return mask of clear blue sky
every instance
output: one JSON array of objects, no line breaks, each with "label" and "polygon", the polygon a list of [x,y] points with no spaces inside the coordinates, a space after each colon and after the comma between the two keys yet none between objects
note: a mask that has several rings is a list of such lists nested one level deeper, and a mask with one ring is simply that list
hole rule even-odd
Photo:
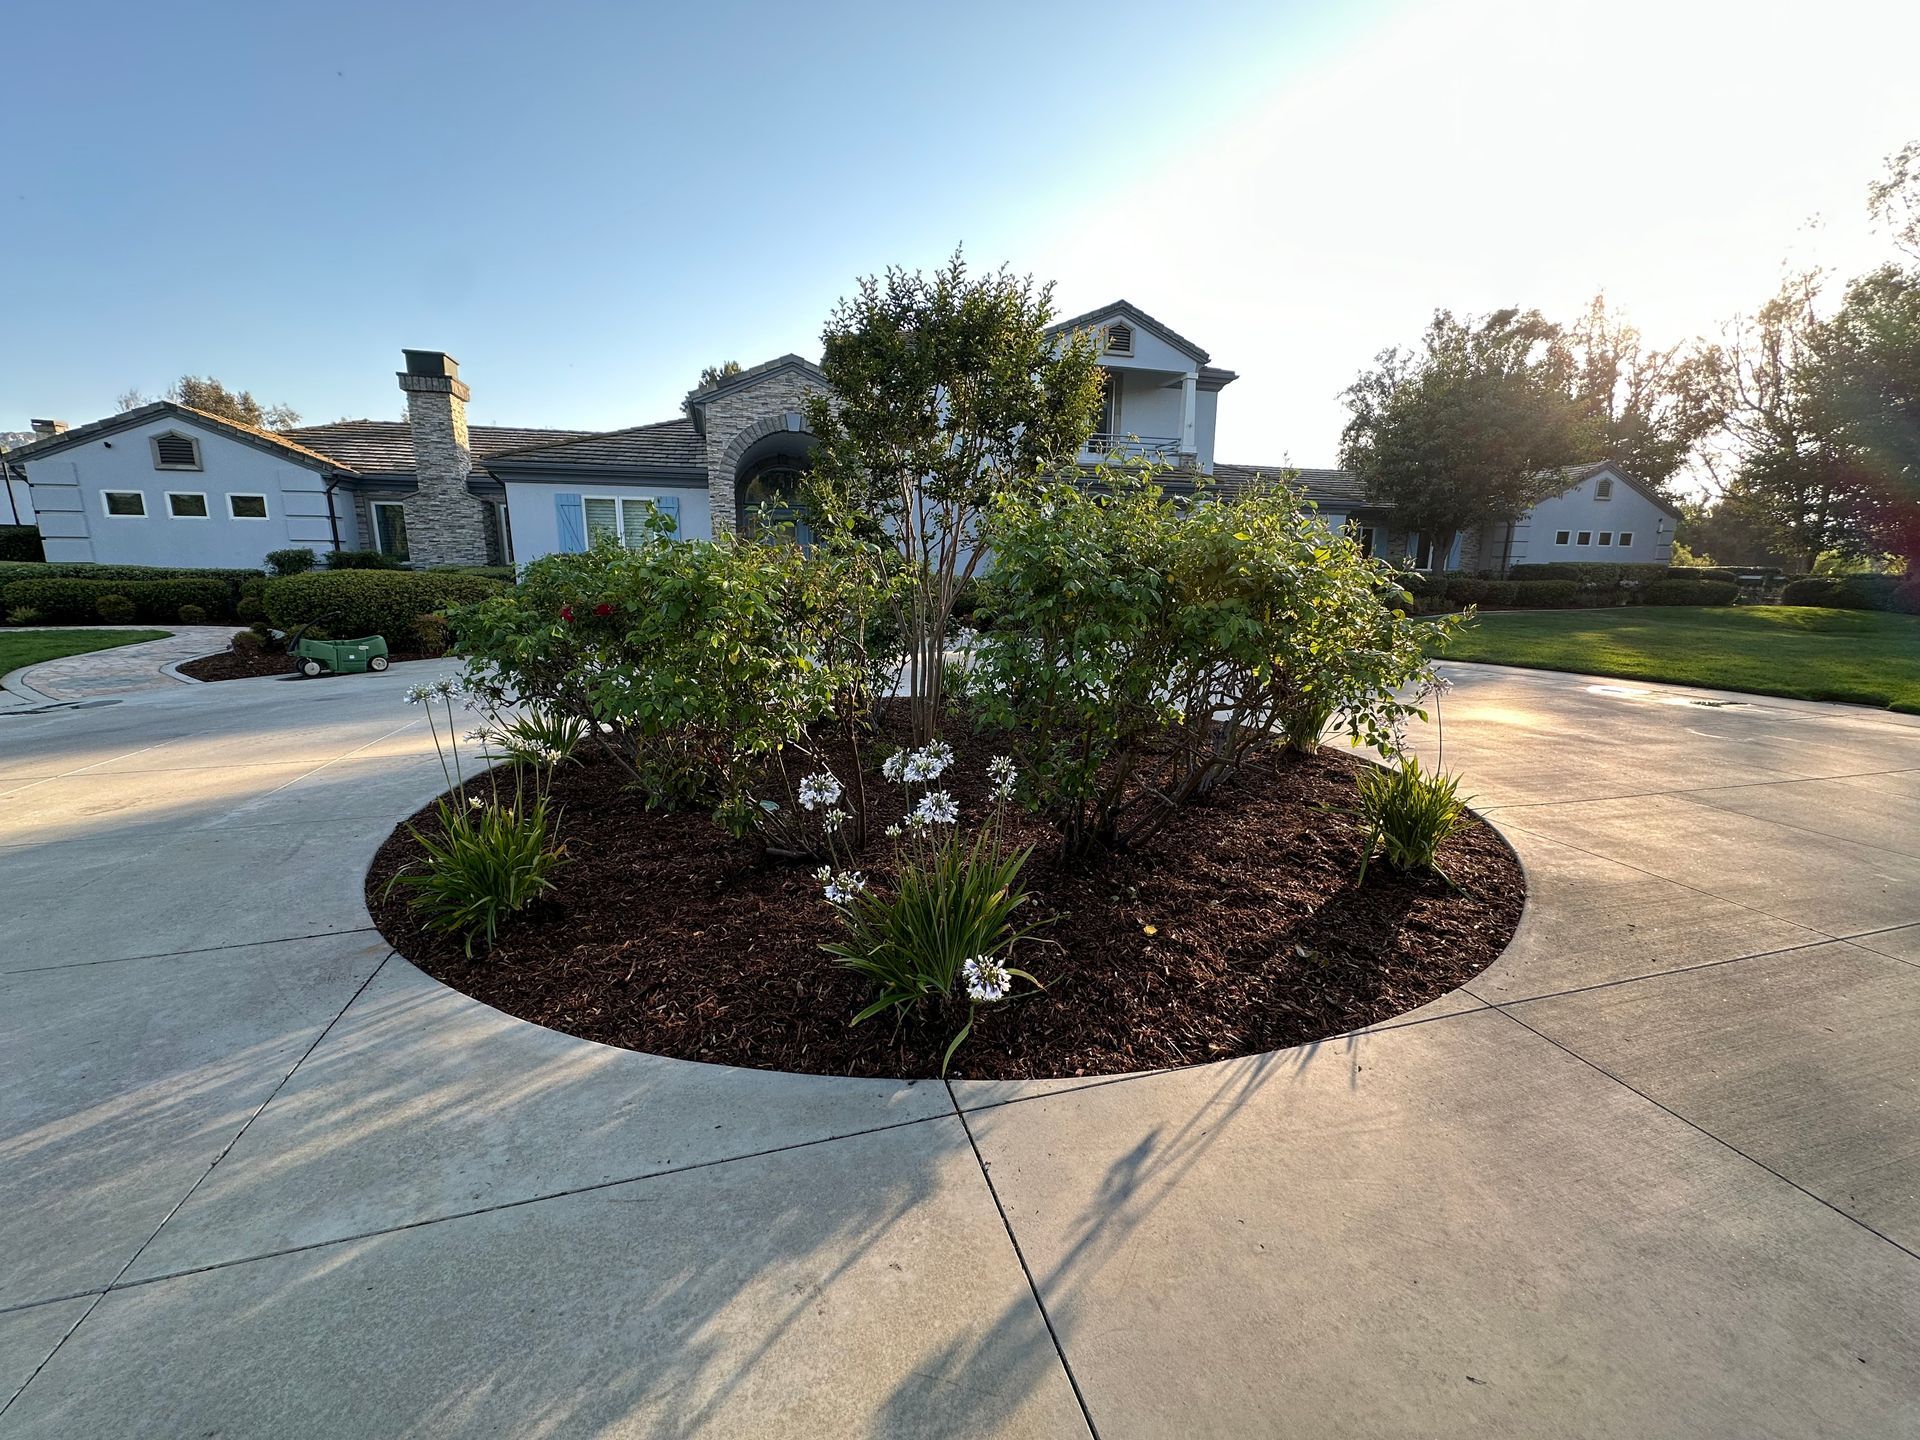
[{"label": "clear blue sky", "polygon": [[[1563,311],[1600,286],[1656,329],[1691,329],[1763,293],[1802,216],[1853,211],[1881,155],[1920,131],[1907,7],[1830,4],[1799,26],[1687,24],[1682,0],[1545,7],[1491,0],[1446,4],[1107,3],[754,5],[38,3],[9,6],[0,147],[8,203],[0,238],[0,429],[22,429],[29,415],[97,419],[128,386],[156,392],[182,372],[209,373],[319,420],[401,413],[393,374],[402,346],[445,348],[462,361],[478,422],[608,427],[670,416],[702,363],[816,351],[821,318],[857,275],[895,263],[929,266],[963,240],[972,259],[1054,277],[1067,312],[1126,294],[1248,377],[1223,396],[1222,457],[1328,463],[1339,432],[1338,391],[1379,347],[1415,335],[1434,305],[1479,309],[1514,299]],[[1784,147],[1751,128],[1756,93],[1793,141]],[[1884,43],[1858,44],[1867,17]]]}]

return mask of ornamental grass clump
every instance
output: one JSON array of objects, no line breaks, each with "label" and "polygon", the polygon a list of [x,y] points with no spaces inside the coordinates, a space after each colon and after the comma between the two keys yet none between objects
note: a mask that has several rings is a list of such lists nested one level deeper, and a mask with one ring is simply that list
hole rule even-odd
[{"label": "ornamental grass clump", "polygon": [[1437,855],[1442,845],[1469,822],[1466,802],[1459,797],[1457,777],[1423,769],[1416,757],[1409,756],[1389,768],[1366,768],[1358,778],[1361,815],[1368,832],[1359,879],[1364,882],[1367,866],[1377,853],[1391,869],[1405,873],[1438,872]]},{"label": "ornamental grass clump", "polygon": [[554,874],[569,861],[564,847],[555,840],[560,815],[548,802],[552,771],[566,756],[551,746],[512,757],[510,789],[501,782],[491,747],[487,726],[470,732],[489,767],[483,781],[468,782],[464,776],[453,712],[453,697],[461,691],[453,680],[444,678],[406,692],[407,703],[424,705],[449,791],[436,805],[434,824],[426,830],[410,825],[407,829],[423,854],[392,877],[387,891],[400,887],[427,930],[459,937],[469,958],[479,940],[490,950],[505,919],[533,904],[554,888]]},{"label": "ornamental grass clump", "polygon": [[1015,946],[1040,927],[1018,924],[1017,913],[1030,898],[1019,882],[1032,847],[1010,847],[1005,838],[1006,811],[1018,781],[1011,759],[999,756],[991,764],[993,805],[986,820],[969,839],[963,832],[959,805],[949,790],[932,788],[954,761],[951,747],[937,739],[918,749],[897,752],[884,762],[883,775],[907,789],[908,816],[886,831],[895,851],[891,889],[877,888],[847,860],[825,864],[815,875],[847,934],[843,941],[823,947],[847,967],[872,980],[879,994],[852,1021],[855,1025],[892,1010],[897,1016],[917,1007],[965,1001],[968,1015],[942,1054],[941,1074],[973,1028],[978,1006],[1007,1000],[1017,979],[1038,987],[1033,975],[1007,963]]}]

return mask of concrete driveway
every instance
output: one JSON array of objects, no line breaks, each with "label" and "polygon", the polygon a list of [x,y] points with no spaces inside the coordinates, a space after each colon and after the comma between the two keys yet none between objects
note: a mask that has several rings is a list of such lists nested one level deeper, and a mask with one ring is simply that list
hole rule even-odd
[{"label": "concrete driveway", "polygon": [[85,710],[0,717],[0,1395],[0,1436],[1178,1436],[1913,1436],[1920,1417],[1920,721],[1863,711],[1460,666],[1446,704],[1446,756],[1523,855],[1534,890],[1512,949],[1472,985],[1397,1023],[1318,1045],[1178,1072],[1098,1082],[917,1084],[782,1076],[663,1060],[557,1036],[450,993],[386,951],[357,898],[365,864],[396,819],[442,784],[405,675],[192,687]]}]

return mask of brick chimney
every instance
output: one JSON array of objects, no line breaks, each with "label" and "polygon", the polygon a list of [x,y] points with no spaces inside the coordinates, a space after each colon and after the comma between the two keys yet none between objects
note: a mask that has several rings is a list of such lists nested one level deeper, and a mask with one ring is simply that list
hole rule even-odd
[{"label": "brick chimney", "polygon": [[406,393],[418,488],[404,503],[411,563],[417,566],[487,563],[487,537],[484,506],[466,487],[472,464],[465,411],[470,389],[459,379],[457,362],[441,351],[404,349],[405,368],[398,373],[399,387]]}]

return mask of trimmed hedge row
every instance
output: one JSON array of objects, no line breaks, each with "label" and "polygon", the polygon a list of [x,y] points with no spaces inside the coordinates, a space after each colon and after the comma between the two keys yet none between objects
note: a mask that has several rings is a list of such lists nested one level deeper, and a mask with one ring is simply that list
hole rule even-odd
[{"label": "trimmed hedge row", "polygon": [[[57,580],[112,582],[112,591],[130,596],[128,584],[183,580],[212,581],[220,586],[221,594],[210,606],[199,600],[181,603],[198,603],[219,619],[231,618],[238,603],[265,580],[262,572],[257,570],[145,566],[43,561],[39,562],[0,562],[0,617],[10,616],[15,609],[31,604],[27,601],[14,602],[6,598],[15,582]],[[172,622],[178,617],[172,613],[145,617]],[[33,605],[41,622],[51,618],[43,608]],[[90,604],[84,620],[98,618]]]},{"label": "trimmed hedge row", "polygon": [[0,562],[15,562],[38,563],[45,559],[40,533],[34,525],[0,525]]},{"label": "trimmed hedge row", "polygon": [[1783,594],[1783,603],[1798,606],[1813,606],[1910,614],[1920,614],[1920,577],[1871,574],[1861,574],[1841,577],[1808,577],[1788,583]]},{"label": "trimmed hedge row", "polygon": [[1659,563],[1563,562],[1550,564],[1520,564],[1512,567],[1507,578],[1519,582],[1542,581],[1570,582],[1580,585],[1608,586],[1627,581],[1650,582],[1666,578],[1671,570],[1668,565]]},{"label": "trimmed hedge row", "polygon": [[[1448,611],[1471,605],[1486,609],[1522,608],[1535,609],[1609,607],[1630,604],[1677,605],[1731,605],[1740,586],[1730,581],[1704,579],[1669,571],[1665,566],[1586,567],[1571,565],[1514,567],[1528,575],[1504,580],[1468,575],[1429,576],[1410,574],[1399,577],[1424,611]],[[1572,574],[1538,578],[1542,572],[1608,569],[1648,571],[1632,589],[1624,588],[1618,578],[1584,582]]]},{"label": "trimmed hedge row", "polygon": [[484,577],[451,571],[319,570],[267,581],[263,595],[267,617],[277,628],[288,631],[309,623],[340,639],[379,635],[394,649],[415,649],[420,619],[453,606],[478,602],[507,588],[499,582]]},{"label": "trimmed hedge row", "polygon": [[196,606],[207,615],[230,617],[234,602],[226,584],[216,579],[43,578],[10,580],[0,587],[0,604],[10,616],[30,610],[37,623],[84,623],[126,615],[123,607],[109,603],[103,611],[101,601],[120,596],[133,607],[128,620],[170,623],[180,620],[182,606]]},{"label": "trimmed hedge row", "polygon": [[1724,606],[1733,604],[1740,588],[1738,584],[1730,580],[1671,578],[1650,583],[1638,597],[1640,603],[1657,606]]}]

